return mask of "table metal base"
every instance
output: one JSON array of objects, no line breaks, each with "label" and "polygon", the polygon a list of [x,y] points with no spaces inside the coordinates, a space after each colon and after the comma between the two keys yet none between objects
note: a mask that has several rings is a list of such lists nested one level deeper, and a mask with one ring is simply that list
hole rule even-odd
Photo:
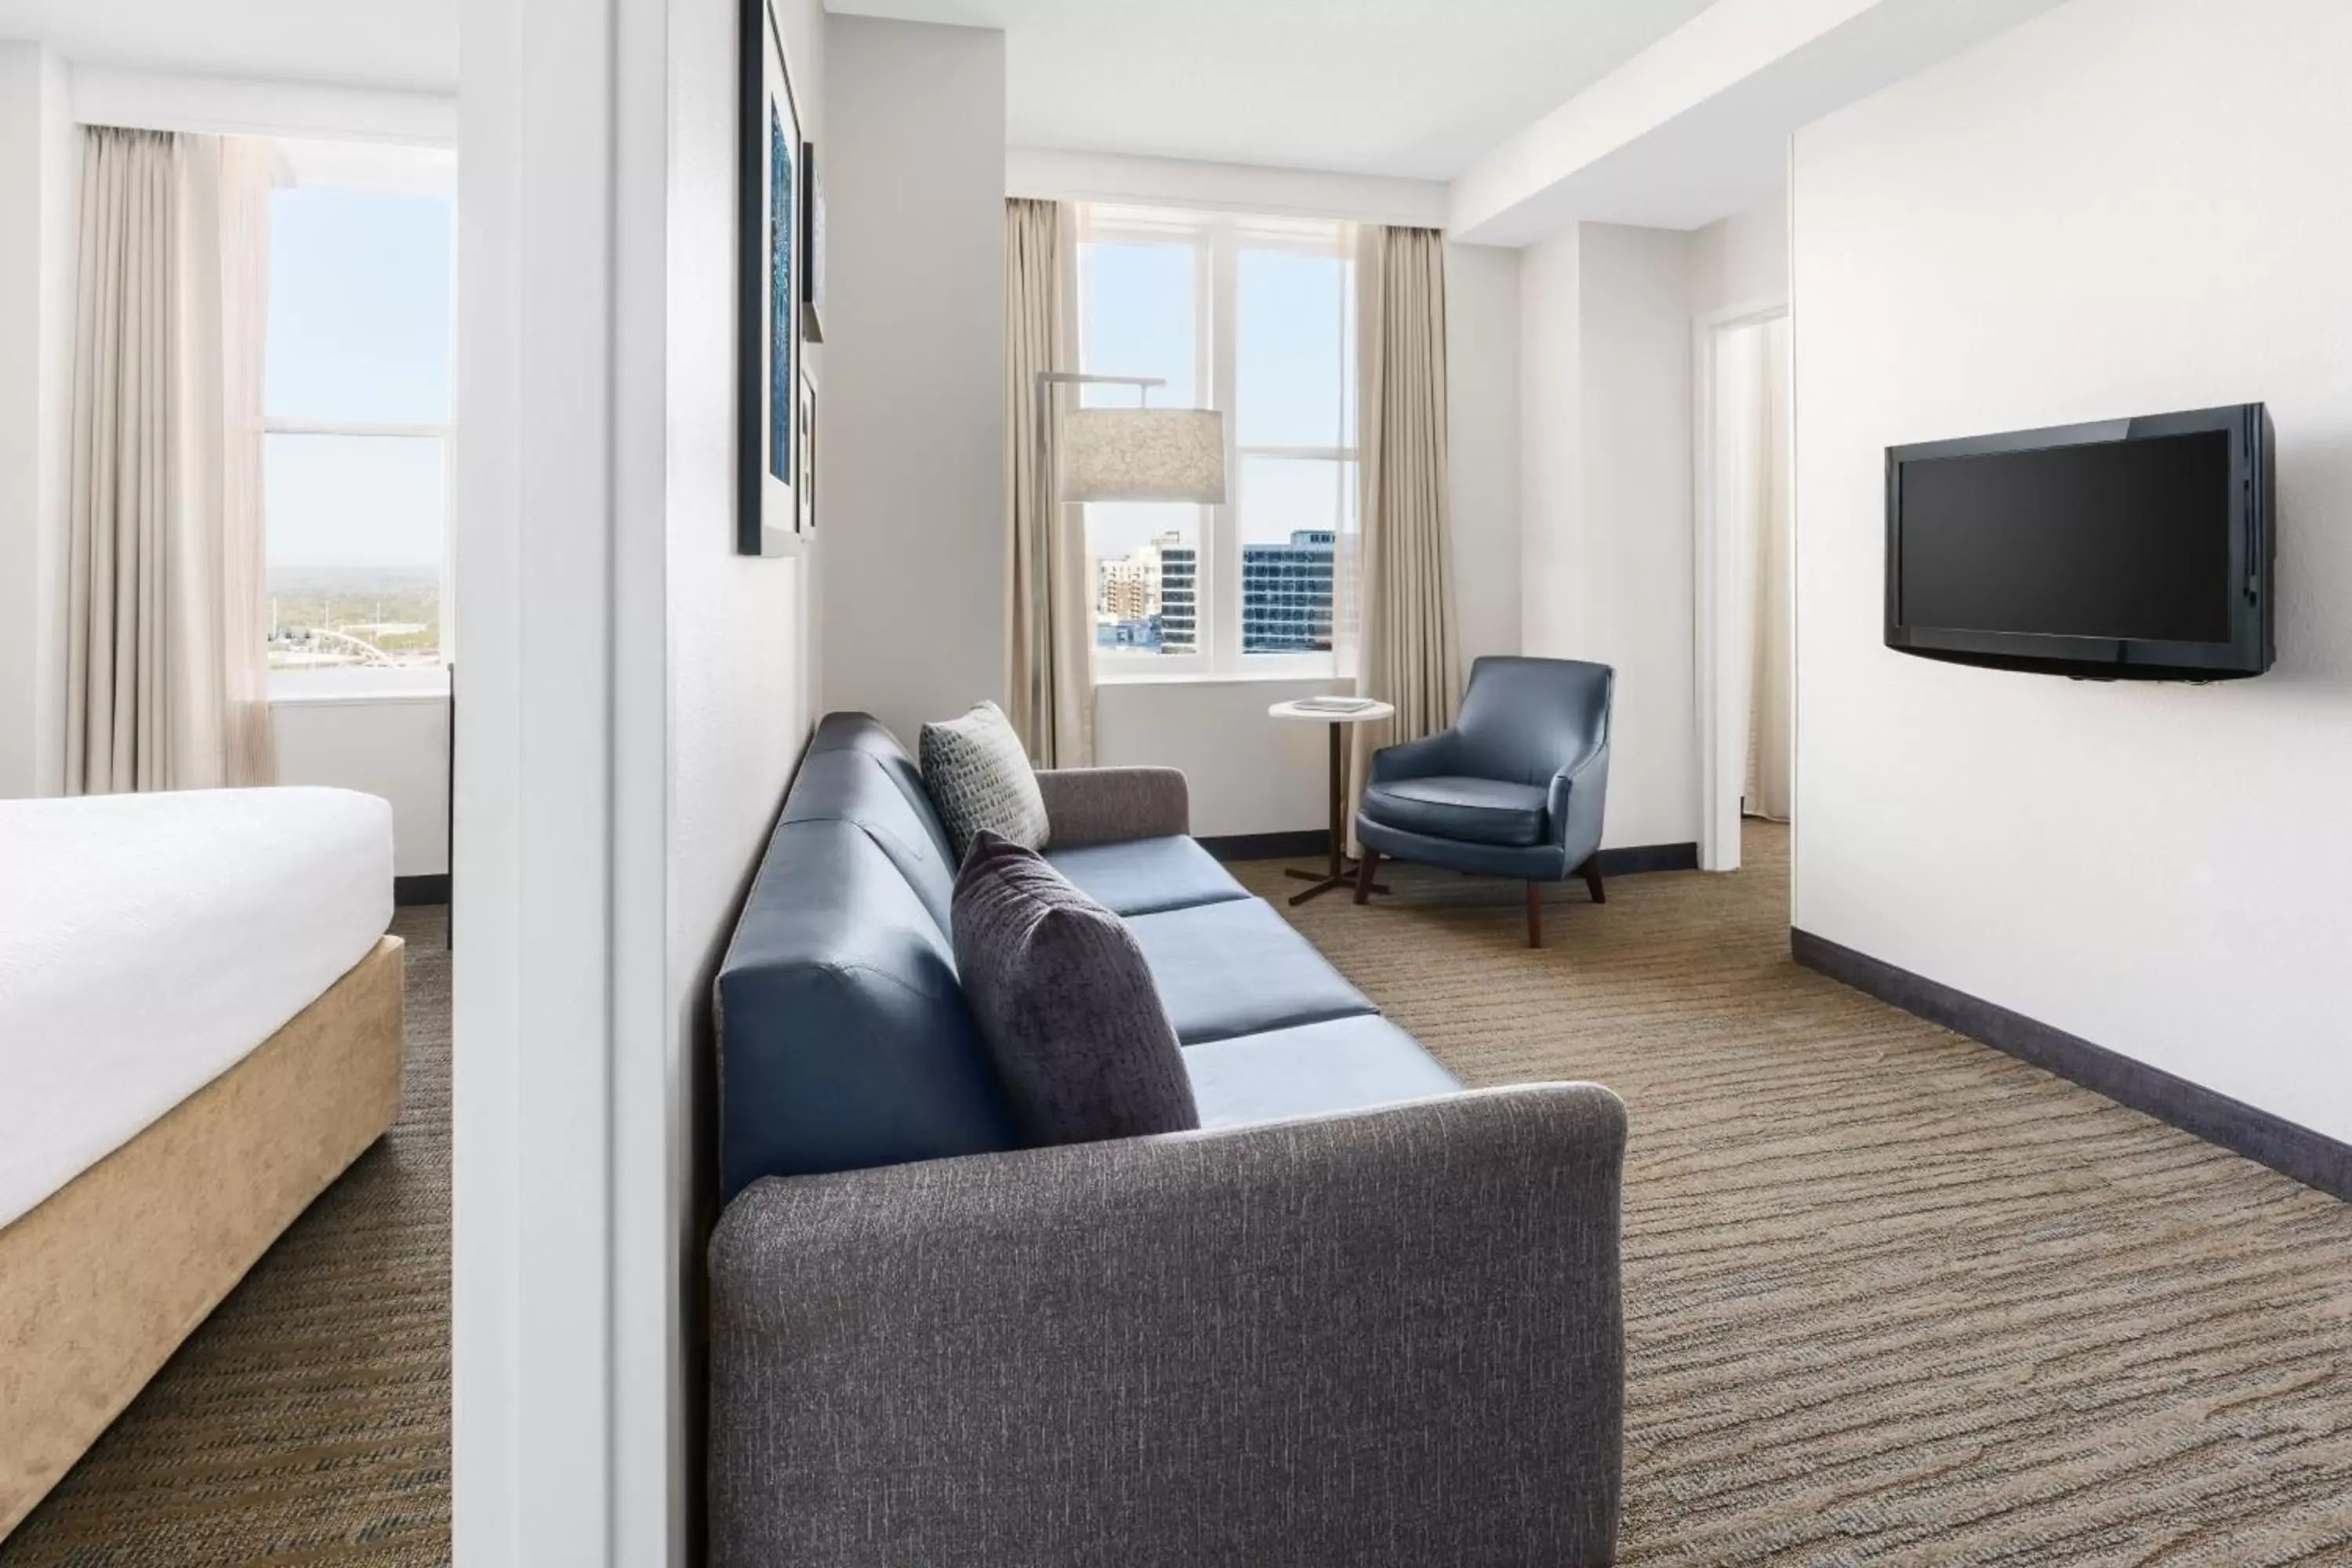
[{"label": "table metal base", "polygon": [[[1287,901],[1294,906],[1301,904],[1323,893],[1338,889],[1343,889],[1352,887],[1358,869],[1357,862],[1343,859],[1338,868],[1329,870],[1313,870],[1292,868],[1285,869],[1287,877],[1314,884],[1293,896]],[[1384,884],[1375,882],[1370,891],[1385,895],[1391,889]]]}]

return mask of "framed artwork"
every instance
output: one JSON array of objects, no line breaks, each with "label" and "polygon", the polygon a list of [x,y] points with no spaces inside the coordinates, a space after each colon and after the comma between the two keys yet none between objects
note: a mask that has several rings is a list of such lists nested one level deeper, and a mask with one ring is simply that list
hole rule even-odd
[{"label": "framed artwork", "polygon": [[800,379],[796,437],[799,458],[796,483],[798,507],[796,530],[803,539],[814,534],[816,525],[816,444],[817,387],[804,367]]},{"label": "framed artwork", "polygon": [[739,132],[738,437],[737,552],[762,556],[791,553],[797,538],[797,393],[801,355],[801,135],[782,37],[766,0],[742,0]]},{"label": "framed artwork", "polygon": [[824,342],[822,314],[824,302],[824,263],[825,214],[824,190],[814,143],[802,143],[801,183],[803,197],[802,226],[803,250],[801,268],[803,336],[808,342]]}]

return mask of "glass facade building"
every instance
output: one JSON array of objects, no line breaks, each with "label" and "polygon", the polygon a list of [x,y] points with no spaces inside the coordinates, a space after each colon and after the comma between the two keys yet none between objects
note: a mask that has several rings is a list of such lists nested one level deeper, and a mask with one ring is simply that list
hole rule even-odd
[{"label": "glass facade building", "polygon": [[1160,651],[1165,654],[1190,653],[1197,650],[1198,552],[1192,547],[1163,544],[1160,550]]},{"label": "glass facade building", "polygon": [[1242,609],[1243,653],[1328,652],[1332,647],[1335,533],[1328,531],[1297,531],[1286,544],[1244,544],[1242,553]]}]

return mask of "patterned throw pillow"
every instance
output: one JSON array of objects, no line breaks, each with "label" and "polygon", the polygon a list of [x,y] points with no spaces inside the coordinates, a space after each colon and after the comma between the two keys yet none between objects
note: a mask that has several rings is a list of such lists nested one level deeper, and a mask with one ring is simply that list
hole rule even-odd
[{"label": "patterned throw pillow", "polygon": [[984,830],[979,834],[957,879],[952,906],[953,945],[963,994],[1024,1144],[1041,1147],[1196,1128],[1200,1120],[1180,1045],[1139,944],[1125,922],[1084,895],[1034,852]]},{"label": "patterned throw pillow", "polygon": [[1002,710],[993,702],[982,701],[958,720],[923,724],[919,735],[919,764],[922,780],[958,857],[964,855],[979,832],[988,830],[1027,848],[1041,848],[1048,839],[1048,821],[1045,804],[1024,745]]}]

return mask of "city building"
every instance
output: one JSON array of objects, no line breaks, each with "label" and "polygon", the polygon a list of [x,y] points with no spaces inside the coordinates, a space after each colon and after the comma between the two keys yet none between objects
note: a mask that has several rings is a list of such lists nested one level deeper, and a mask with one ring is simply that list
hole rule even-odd
[{"label": "city building", "polygon": [[1192,651],[1197,645],[1197,552],[1181,533],[1171,531],[1154,536],[1127,556],[1097,562],[1095,607],[1097,647],[1171,653]]},{"label": "city building", "polygon": [[1160,560],[1160,651],[1164,654],[1188,654],[1197,650],[1198,553],[1194,547],[1179,542],[1181,536],[1171,533],[1155,542]]},{"label": "city building", "polygon": [[1328,651],[1332,645],[1335,534],[1329,531],[1295,531],[1285,544],[1244,544],[1242,552],[1242,605],[1244,654]]}]

